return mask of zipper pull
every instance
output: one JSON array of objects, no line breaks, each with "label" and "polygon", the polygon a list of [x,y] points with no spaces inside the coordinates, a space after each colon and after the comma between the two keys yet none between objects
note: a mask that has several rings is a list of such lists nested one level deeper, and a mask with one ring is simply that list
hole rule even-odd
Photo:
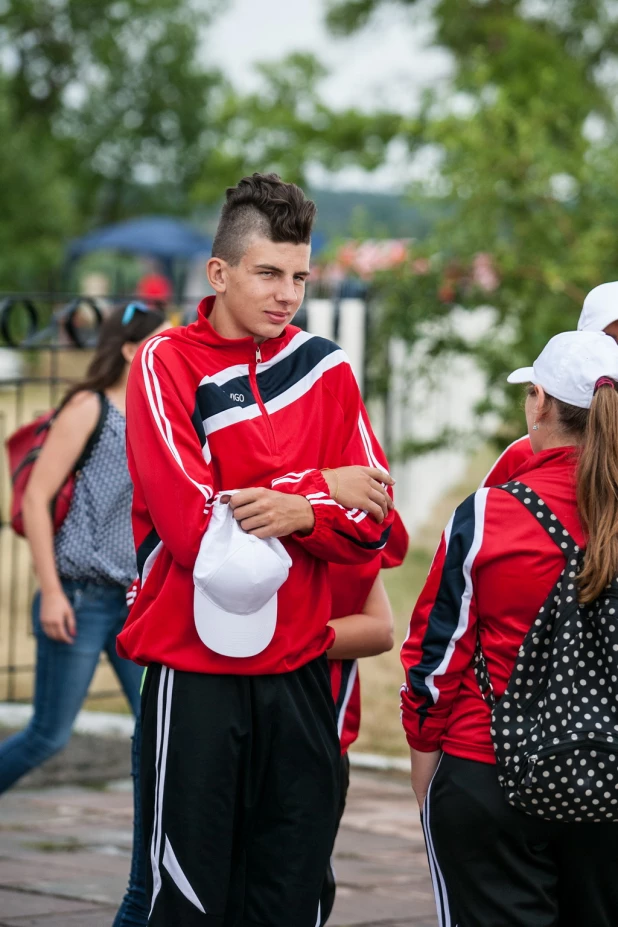
[{"label": "zipper pull", "polygon": [[261,350],[260,345],[256,345],[256,364],[261,363],[262,361]]},{"label": "zipper pull", "polygon": [[526,775],[524,782],[524,786],[527,788],[531,787],[534,774],[535,770],[535,765],[538,759],[538,755],[531,755],[528,760],[528,767]]}]

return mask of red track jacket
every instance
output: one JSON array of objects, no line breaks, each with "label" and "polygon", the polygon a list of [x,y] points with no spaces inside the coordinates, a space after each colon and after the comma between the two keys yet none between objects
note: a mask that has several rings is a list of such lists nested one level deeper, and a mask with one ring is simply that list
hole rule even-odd
[{"label": "red track jacket", "polygon": [[[345,509],[333,500],[319,468],[356,464],[387,467],[385,458],[373,434],[348,359],[337,345],[288,325],[282,335],[257,346],[251,338],[228,340],[217,334],[207,320],[215,298],[200,302],[197,322],[150,339],[136,355],[129,380],[127,399],[128,464],[134,484],[133,521],[142,589],[118,640],[118,653],[141,664],[160,663],[179,670],[214,673],[260,674],[292,671],[325,651],[332,639],[327,562],[365,563],[386,545],[393,513],[380,526],[364,512]],[[311,535],[286,537],[283,541],[293,562],[287,582],[279,589],[277,627],[272,641],[262,653],[248,658],[229,658],[210,651],[200,640],[194,626],[192,573],[202,537],[208,528],[212,498],[220,490],[262,486],[306,496],[313,508],[316,523]]]},{"label": "red track jacket", "polygon": [[[495,763],[490,731],[490,709],[481,697],[471,663],[480,626],[481,641],[496,694],[499,698],[504,692],[522,642],[564,566],[564,558],[552,540],[515,498],[500,489],[483,487],[463,502],[456,510],[442,538],[424,588],[413,611],[409,632],[400,654],[407,678],[402,690],[402,718],[409,745],[424,752],[440,749],[455,756],[490,763]],[[585,546],[584,532],[577,511],[575,493],[576,450],[572,447],[552,449],[530,456],[508,478],[517,479],[532,488],[555,513],[580,546]]]}]

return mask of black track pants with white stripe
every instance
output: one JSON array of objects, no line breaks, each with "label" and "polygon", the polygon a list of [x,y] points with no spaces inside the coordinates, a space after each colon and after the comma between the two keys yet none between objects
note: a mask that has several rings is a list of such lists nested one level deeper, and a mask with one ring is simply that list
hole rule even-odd
[{"label": "black track pants with white stripe", "polygon": [[445,754],[432,781],[423,810],[423,823],[440,927],[618,927],[618,823],[599,824],[550,822],[523,813],[508,804],[499,785],[495,766],[458,758]]},{"label": "black track pants with white stripe", "polygon": [[143,821],[148,861],[148,889],[151,900],[149,926],[163,927],[316,927],[320,919],[320,894],[333,843],[338,811],[340,754],[326,657],[321,658],[292,673],[263,676],[210,675],[180,672],[155,665],[148,670],[142,696],[143,735],[141,769]]}]

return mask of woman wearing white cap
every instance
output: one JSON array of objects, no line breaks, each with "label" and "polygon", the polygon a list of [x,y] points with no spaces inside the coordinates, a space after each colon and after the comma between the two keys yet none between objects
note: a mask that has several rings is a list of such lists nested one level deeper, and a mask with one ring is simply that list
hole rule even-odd
[{"label": "woman wearing white cap", "polygon": [[618,345],[603,333],[567,332],[552,338],[532,367],[514,371],[509,382],[529,382],[525,413],[533,454],[509,486],[479,489],[459,506],[448,525],[413,614],[401,657],[407,677],[402,692],[402,717],[412,756],[412,784],[420,806],[441,927],[615,927],[618,921],[618,623],[612,617],[618,606],[618,423]]},{"label": "woman wearing white cap", "polygon": [[[618,280],[599,285],[591,290],[585,298],[577,327],[578,331],[604,332],[618,342]],[[482,482],[480,486],[494,486],[515,477],[521,465],[525,465],[533,452],[528,435],[524,435],[510,444],[498,458]]]}]

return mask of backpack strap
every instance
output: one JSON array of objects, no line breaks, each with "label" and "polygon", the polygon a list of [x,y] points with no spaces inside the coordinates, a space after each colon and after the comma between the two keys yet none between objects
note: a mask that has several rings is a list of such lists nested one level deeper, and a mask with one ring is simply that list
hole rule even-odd
[{"label": "backpack strap", "polygon": [[99,417],[96,424],[85,445],[83,450],[75,464],[73,471],[76,474],[83,469],[90,457],[100,437],[106,422],[109,410],[109,401],[103,392],[97,392],[100,402],[100,410]]},{"label": "backpack strap", "polygon": [[[580,549],[572,537],[559,520],[542,499],[527,485],[518,481],[511,482],[494,487],[509,493],[523,505],[545,530],[567,560],[571,558],[577,559]],[[480,635],[480,627],[477,625],[477,644],[473,659],[473,667],[482,697],[493,711],[498,703],[494,692],[486,660],[482,649]],[[551,596],[555,593],[561,578],[552,591]]]},{"label": "backpack strap", "polygon": [[530,487],[519,481],[511,481],[511,482],[494,487],[509,493],[521,503],[536,519],[566,558],[571,557],[579,553],[580,549],[572,537],[556,516],[546,504]]}]

